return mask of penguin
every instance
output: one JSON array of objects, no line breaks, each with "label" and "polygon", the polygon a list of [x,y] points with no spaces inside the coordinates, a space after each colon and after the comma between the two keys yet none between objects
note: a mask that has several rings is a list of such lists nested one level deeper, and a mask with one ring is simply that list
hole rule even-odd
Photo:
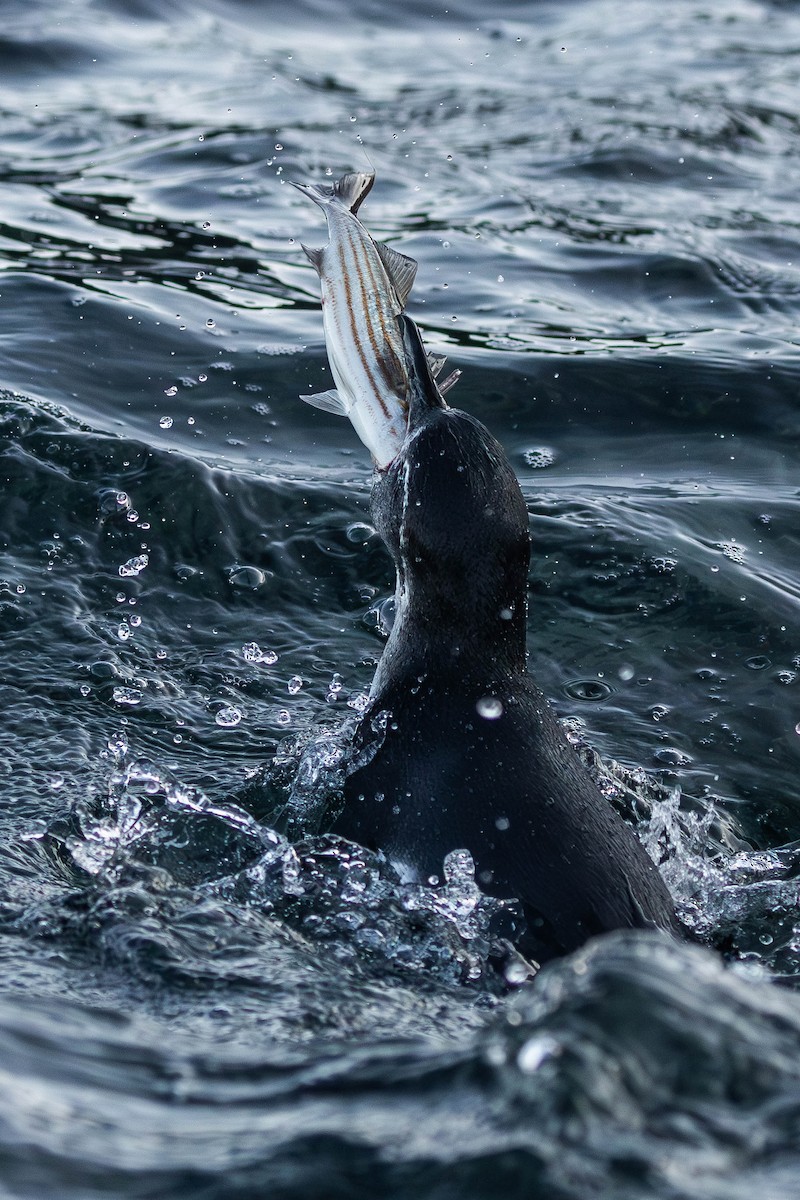
[{"label": "penguin", "polygon": [[477,885],[488,895],[520,902],[527,929],[514,939],[520,951],[540,962],[576,950],[592,936],[623,928],[655,928],[679,934],[672,899],[658,871],[633,832],[603,796],[568,741],[552,708],[528,671],[526,589],[531,549],[527,508],[518,481],[503,448],[482,423],[465,412],[447,406],[437,387],[416,324],[405,313],[398,316],[409,371],[408,426],[400,451],[386,470],[377,472],[370,499],[374,523],[396,567],[396,617],[374,677],[368,705],[354,732],[352,765],[333,832],[385,854],[406,881],[442,879],[445,855],[466,848],[474,859]]}]

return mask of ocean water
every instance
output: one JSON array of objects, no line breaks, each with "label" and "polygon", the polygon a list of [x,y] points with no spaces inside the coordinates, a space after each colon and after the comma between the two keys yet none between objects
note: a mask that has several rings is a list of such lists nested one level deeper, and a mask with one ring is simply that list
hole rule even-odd
[{"label": "ocean water", "polygon": [[[792,3],[721,0],[477,4],[103,0],[3,0],[0,30],[0,823],[0,1197],[68,1200],[406,1197],[655,1200],[793,1200],[800,1188],[800,403],[800,124],[797,83],[800,13]],[[603,786],[659,863],[694,940],[680,945],[646,933],[603,937],[530,979],[514,963],[501,972],[488,956],[488,910],[461,855],[439,889],[404,887],[381,859],[326,835],[321,815],[344,767],[338,731],[359,711],[379,655],[393,581],[389,556],[369,523],[370,460],[348,423],[303,406],[297,395],[329,387],[316,277],[299,247],[325,238],[322,215],[288,184],[374,167],[378,181],[361,213],[371,230],[420,262],[409,309],[430,345],[464,373],[450,400],[482,419],[505,444],[529,505],[533,543],[528,617],[531,668]]]}]

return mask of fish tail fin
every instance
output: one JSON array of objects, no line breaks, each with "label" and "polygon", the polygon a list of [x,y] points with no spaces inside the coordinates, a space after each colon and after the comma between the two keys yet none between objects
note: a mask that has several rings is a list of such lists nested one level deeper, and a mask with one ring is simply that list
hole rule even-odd
[{"label": "fish tail fin", "polygon": [[333,185],[323,184],[302,184],[293,182],[293,185],[323,208],[335,198],[355,215],[371,189],[375,179],[374,173],[361,172],[347,174],[335,181]]},{"label": "fish tail fin", "polygon": [[333,191],[337,198],[349,208],[351,212],[355,215],[374,184],[375,176],[374,172],[347,173],[333,184]]}]

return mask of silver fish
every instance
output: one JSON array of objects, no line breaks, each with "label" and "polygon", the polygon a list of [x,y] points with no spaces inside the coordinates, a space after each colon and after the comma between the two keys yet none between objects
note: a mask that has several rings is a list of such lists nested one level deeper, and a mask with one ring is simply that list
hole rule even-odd
[{"label": "silver fish", "polygon": [[[406,436],[409,388],[409,370],[398,320],[411,291],[417,268],[417,261],[372,238],[356,215],[374,182],[374,173],[352,173],[331,184],[293,184],[325,211],[330,242],[323,248],[302,248],[320,276],[324,329],[329,361],[336,388],[319,394],[302,396],[303,400],[320,409],[348,417],[379,467],[385,470],[397,455]],[[431,356],[432,369],[436,375],[445,359]],[[456,381],[451,375],[443,390]]]}]

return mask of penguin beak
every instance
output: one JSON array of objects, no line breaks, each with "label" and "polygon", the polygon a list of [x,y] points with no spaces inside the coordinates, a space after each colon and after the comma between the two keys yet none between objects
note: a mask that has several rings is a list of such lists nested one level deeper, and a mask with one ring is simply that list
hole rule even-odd
[{"label": "penguin beak", "polygon": [[397,316],[404,345],[409,382],[408,405],[408,428],[411,433],[431,410],[448,408],[433,376],[428,358],[418,328],[413,320],[404,313]]}]

